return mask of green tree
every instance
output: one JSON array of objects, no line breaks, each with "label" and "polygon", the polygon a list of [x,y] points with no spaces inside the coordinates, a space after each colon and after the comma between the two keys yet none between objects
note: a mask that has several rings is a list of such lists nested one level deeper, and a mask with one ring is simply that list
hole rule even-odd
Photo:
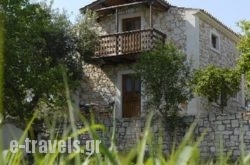
[{"label": "green tree", "polygon": [[136,66],[136,71],[141,78],[142,83],[145,87],[144,94],[148,96],[149,100],[148,101],[149,104],[155,106],[155,108],[160,110],[161,113],[165,116],[176,116],[179,109],[178,107],[180,103],[186,101],[190,98],[191,94],[190,88],[188,88],[189,84],[190,76],[190,68],[186,60],[186,56],[182,53],[170,43],[166,44],[160,44],[156,46],[153,50],[146,52],[140,56],[138,63]]},{"label": "green tree", "polygon": [[68,77],[69,84],[72,90],[77,85],[77,81],[81,79],[82,69],[82,62],[79,53],[77,52],[80,42],[77,36],[72,29],[73,27],[65,13],[60,13],[43,3],[30,3],[29,0],[11,0],[9,1],[1,1],[1,5],[3,10],[5,34],[4,43],[5,50],[4,79],[4,102],[5,116],[9,115],[17,117],[21,120],[30,118],[35,110],[41,107],[46,109],[48,113],[58,110],[62,113],[66,110],[66,104],[62,72],[62,65]]},{"label": "green tree", "polygon": [[228,99],[234,95],[239,91],[240,81],[241,81],[241,77],[238,71],[234,69],[225,68],[221,68],[211,65],[207,67],[197,70],[194,75],[192,82],[194,86],[194,89],[195,93],[199,95],[207,98],[209,102],[214,102],[218,105],[219,105],[222,112],[223,112],[224,107],[227,106]]},{"label": "green tree", "polygon": [[77,21],[77,22],[74,26],[74,31],[76,35],[77,33],[77,50],[81,55],[84,61],[88,62],[92,60],[96,46],[98,46],[98,34],[97,36],[98,30],[94,28],[97,27],[96,22],[97,16],[95,12],[87,10],[85,14],[80,16]]}]

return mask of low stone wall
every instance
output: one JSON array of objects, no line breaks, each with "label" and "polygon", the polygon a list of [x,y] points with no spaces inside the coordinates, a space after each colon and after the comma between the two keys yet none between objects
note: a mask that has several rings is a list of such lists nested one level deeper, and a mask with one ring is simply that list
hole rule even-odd
[{"label": "low stone wall", "polygon": [[[225,154],[229,154],[232,153],[232,157],[235,158],[239,157],[242,153],[241,152],[241,146],[246,153],[250,151],[250,112],[243,112],[235,113],[230,113],[222,114],[210,113],[206,115],[200,117],[198,123],[197,128],[195,132],[196,138],[203,133],[201,132],[206,132],[206,134],[203,141],[201,142],[200,149],[201,156],[207,157],[214,156],[218,155],[221,151]],[[219,150],[222,148],[223,150]]]},{"label": "low stone wall", "polygon": [[[194,141],[198,140],[204,132],[206,133],[200,145],[200,155],[204,158],[211,158],[216,156],[222,152],[225,154],[232,154],[231,158],[236,159],[242,154],[241,150],[243,149],[245,153],[250,153],[250,112],[245,112],[219,113],[211,112],[195,118],[190,116],[183,117],[179,126],[174,132],[169,126],[168,121],[163,121],[157,116],[152,120],[151,125],[152,140],[150,140],[154,145],[159,144],[167,155],[170,151],[174,143],[178,146],[193,121],[197,121],[197,125],[194,131]],[[118,150],[125,152],[134,147],[141,140],[145,126],[146,118],[123,118],[115,120],[115,141]],[[110,114],[98,114],[96,118],[96,123],[105,125],[106,131],[97,131],[102,142],[104,144],[109,148],[110,145],[113,127],[113,120]],[[85,141],[91,138],[88,134],[79,136],[84,145]],[[78,128],[82,128],[84,124],[78,123]],[[221,151],[221,146],[223,147]]]},{"label": "low stone wall", "polygon": [[[116,119],[115,122],[115,142],[117,146],[117,149],[121,151],[126,151],[136,146],[136,145],[143,137],[143,133],[146,126],[146,121],[147,119],[143,117],[144,118],[131,118],[133,119],[126,118]],[[151,142],[156,145],[161,145],[164,151],[164,152],[168,153],[171,149],[173,145],[173,141],[174,142],[178,144],[180,142],[184,135],[187,128],[185,123],[185,127],[182,127],[178,129],[173,133],[169,124],[162,125],[163,122],[158,118],[154,118],[151,123],[150,130],[151,128],[151,138],[152,138]],[[99,121],[97,122],[102,123],[106,126],[106,131],[101,133],[100,136],[105,144],[109,145],[112,133],[113,127],[113,120],[109,118],[101,118],[97,120]]]},{"label": "low stone wall", "polygon": [[[241,154],[242,145],[243,149],[246,153],[250,152],[250,112],[242,112],[222,113],[218,113],[213,112],[197,117],[197,125],[194,132],[194,140],[198,139],[204,132],[206,133],[200,145],[200,153],[202,157],[215,157],[222,152],[225,154],[232,154],[232,158],[238,158]],[[115,139],[116,139],[117,148],[122,151],[126,150],[136,145],[142,136],[145,125],[146,119],[144,118],[136,118],[132,119],[116,119]],[[188,128],[195,118],[193,117],[183,117],[182,122],[174,134],[171,129],[170,131],[167,121],[163,122],[156,118],[152,121],[151,128],[154,143],[160,143],[159,137],[162,137],[162,145],[164,152],[169,153],[171,150],[174,141],[178,145],[181,140],[184,136]],[[106,132],[101,134],[104,143],[108,145],[110,140],[111,135],[113,126],[112,119],[108,118],[103,118],[99,117],[98,121],[106,126],[107,130]]]}]

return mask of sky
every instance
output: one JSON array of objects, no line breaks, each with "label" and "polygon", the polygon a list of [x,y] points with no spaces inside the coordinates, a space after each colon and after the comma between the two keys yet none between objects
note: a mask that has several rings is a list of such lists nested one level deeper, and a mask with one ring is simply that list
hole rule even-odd
[{"label": "sky", "polygon": [[[237,26],[237,22],[241,20],[250,20],[250,1],[248,0],[239,0],[235,1],[231,0],[168,0],[168,2],[172,5],[182,7],[200,8],[205,10],[214,16],[230,28],[236,32],[241,32],[240,28]],[[54,0],[54,2],[53,7],[56,8],[63,9],[67,10],[71,18],[71,20],[75,20],[75,16],[79,15],[79,9],[80,8],[94,1],[95,0]]]}]

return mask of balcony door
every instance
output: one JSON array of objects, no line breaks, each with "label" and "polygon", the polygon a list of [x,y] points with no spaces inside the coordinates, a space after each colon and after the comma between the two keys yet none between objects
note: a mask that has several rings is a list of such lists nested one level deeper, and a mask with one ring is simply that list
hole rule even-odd
[{"label": "balcony door", "polygon": [[127,74],[122,76],[122,116],[126,118],[133,117],[138,117],[140,116],[141,108],[141,86],[140,79],[136,77],[132,74]]},{"label": "balcony door", "polygon": [[132,18],[127,18],[122,20],[122,32],[127,32],[122,35],[122,53],[126,53],[124,54],[131,53],[135,53],[141,50],[141,34],[139,31],[135,31],[141,29],[141,17],[134,17]]}]

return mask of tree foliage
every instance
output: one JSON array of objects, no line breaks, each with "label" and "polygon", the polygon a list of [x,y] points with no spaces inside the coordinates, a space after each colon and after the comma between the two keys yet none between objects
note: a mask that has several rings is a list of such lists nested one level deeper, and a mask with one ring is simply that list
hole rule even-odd
[{"label": "tree foliage", "polygon": [[95,12],[87,10],[84,16],[79,17],[77,22],[74,26],[75,33],[77,34],[78,45],[77,48],[78,52],[82,55],[80,56],[86,61],[92,60],[91,59],[92,56],[93,58],[95,49],[98,44],[98,34],[97,36],[98,30],[94,27],[97,27],[96,22],[97,16]]},{"label": "tree foliage", "polygon": [[4,31],[5,35],[4,42],[5,54],[4,76],[4,102],[5,116],[8,115],[19,117],[21,119],[28,118],[33,115],[34,110],[40,107],[45,107],[50,112],[54,112],[56,109],[61,110],[65,109],[66,104],[62,72],[63,67],[66,73],[69,81],[69,85],[73,88],[81,78],[82,70],[82,62],[79,53],[77,52],[80,44],[79,37],[72,29],[73,27],[65,13],[61,13],[42,3],[32,3],[28,0],[11,0],[9,1],[1,1],[1,5],[4,17]]},{"label": "tree foliage", "polygon": [[188,85],[190,78],[190,68],[186,60],[186,56],[182,53],[170,43],[166,44],[160,44],[156,46],[153,50],[147,52],[140,56],[138,63],[136,66],[136,71],[141,78],[143,86],[145,87],[144,94],[150,97],[149,98],[148,102],[152,105],[161,110],[159,111],[166,116],[175,116],[179,110],[178,105],[183,102],[188,100],[191,96],[191,92],[188,87]]},{"label": "tree foliage", "polygon": [[222,111],[225,106],[227,106],[228,99],[238,92],[239,90],[240,83],[241,77],[238,71],[234,69],[222,68],[217,67],[212,65],[208,66],[208,67],[197,70],[195,73],[192,81],[194,85],[194,91],[200,96],[206,97],[207,98],[209,102],[213,102],[217,103],[220,107]]}]

